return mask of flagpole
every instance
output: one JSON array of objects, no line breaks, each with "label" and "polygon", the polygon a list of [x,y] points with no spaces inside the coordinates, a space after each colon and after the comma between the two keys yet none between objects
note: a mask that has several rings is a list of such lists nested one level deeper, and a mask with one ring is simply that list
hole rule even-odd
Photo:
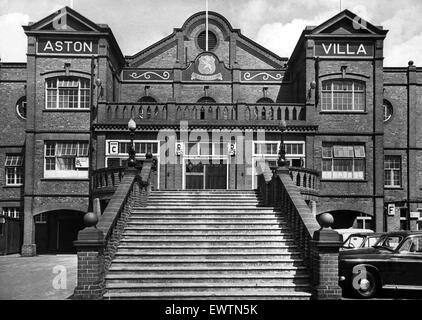
[{"label": "flagpole", "polygon": [[206,51],[208,51],[208,0],[206,0]]}]

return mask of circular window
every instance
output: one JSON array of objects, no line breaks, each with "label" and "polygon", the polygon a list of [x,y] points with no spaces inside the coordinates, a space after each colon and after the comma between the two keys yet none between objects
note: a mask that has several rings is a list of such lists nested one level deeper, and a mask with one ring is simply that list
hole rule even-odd
[{"label": "circular window", "polygon": [[26,97],[24,96],[19,99],[16,105],[16,111],[20,118],[21,117],[22,119],[26,119],[27,113],[27,106]]},{"label": "circular window", "polygon": [[[208,51],[211,51],[215,49],[217,45],[217,38],[215,34],[213,32],[209,31],[208,32]],[[203,31],[198,35],[197,40],[198,47],[205,51],[206,49],[206,31]]]},{"label": "circular window", "polygon": [[390,102],[386,100],[385,99],[383,103],[384,113],[384,122],[390,120],[393,114],[393,108]]}]

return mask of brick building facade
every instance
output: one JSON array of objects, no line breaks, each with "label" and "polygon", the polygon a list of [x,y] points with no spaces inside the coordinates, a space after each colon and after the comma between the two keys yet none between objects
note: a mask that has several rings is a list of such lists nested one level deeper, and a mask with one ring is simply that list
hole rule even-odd
[{"label": "brick building facade", "polygon": [[[0,63],[0,99],[2,136],[0,140],[0,162],[5,166],[0,172],[0,194],[1,218],[0,253],[22,252],[25,256],[40,252],[72,252],[72,242],[82,225],[82,216],[88,209],[90,177],[97,169],[125,166],[130,138],[127,123],[131,117],[137,124],[134,139],[137,159],[142,160],[149,151],[158,161],[154,187],[158,189],[254,189],[261,164],[276,165],[282,130],[288,165],[320,171],[320,190],[317,200],[307,201],[316,215],[330,211],[335,216],[335,227],[344,228],[352,226],[380,231],[417,228],[422,206],[422,138],[422,106],[421,96],[422,70],[409,62],[409,67],[383,68],[383,43],[388,31],[364,21],[347,10],[316,27],[307,27],[303,32],[290,58],[281,58],[248,38],[217,13],[209,12],[208,49],[204,12],[196,13],[170,35],[132,56],[123,56],[109,26],[95,23],[67,7],[23,28],[28,38],[27,63]],[[279,126],[284,119],[286,128]]]}]

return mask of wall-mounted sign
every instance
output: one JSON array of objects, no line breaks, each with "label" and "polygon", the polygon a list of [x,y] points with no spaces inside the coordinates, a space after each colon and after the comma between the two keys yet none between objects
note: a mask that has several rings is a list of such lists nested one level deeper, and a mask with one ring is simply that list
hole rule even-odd
[{"label": "wall-mounted sign", "polygon": [[118,155],[119,153],[119,142],[117,141],[110,141],[109,143],[109,147],[108,154],[111,155]]},{"label": "wall-mounted sign", "polygon": [[341,56],[354,57],[372,57],[374,54],[374,49],[373,44],[369,42],[347,41],[319,40],[321,41],[315,41],[315,56],[322,56],[337,57]]},{"label": "wall-mounted sign", "polygon": [[92,40],[82,39],[78,40],[74,39],[64,39],[54,38],[44,39],[42,38],[38,40],[37,47],[37,52],[43,54],[61,54],[90,55],[98,53],[98,40]]},{"label": "wall-mounted sign", "polygon": [[228,146],[228,152],[230,156],[235,156],[236,154],[236,144],[234,143],[229,143]]},{"label": "wall-mounted sign", "polygon": [[130,81],[143,82],[143,81],[150,82],[152,81],[156,82],[160,82],[171,81],[174,79],[172,70],[160,70],[140,69],[128,69],[122,71],[122,81]]},{"label": "wall-mounted sign", "polygon": [[89,158],[87,157],[76,157],[75,162],[75,167],[78,168],[88,168],[89,166]]},{"label": "wall-mounted sign", "polygon": [[388,215],[390,216],[394,216],[395,214],[396,209],[395,204],[388,204]]},{"label": "wall-mounted sign", "polygon": [[231,72],[225,67],[223,62],[220,62],[218,58],[214,54],[210,53],[202,53],[196,58],[195,62],[191,64],[188,68],[183,71],[182,79],[185,81],[231,81]]},{"label": "wall-mounted sign", "polygon": [[181,142],[177,142],[175,146],[175,154],[178,156],[182,156],[184,153],[184,143]]}]

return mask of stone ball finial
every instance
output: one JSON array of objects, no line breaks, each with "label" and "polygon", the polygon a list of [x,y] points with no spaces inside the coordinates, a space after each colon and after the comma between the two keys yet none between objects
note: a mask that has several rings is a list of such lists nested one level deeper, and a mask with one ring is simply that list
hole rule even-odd
[{"label": "stone ball finial", "polygon": [[93,212],[89,212],[84,215],[83,219],[85,226],[89,228],[90,227],[96,226],[96,225],[98,222],[98,215]]},{"label": "stone ball finial", "polygon": [[333,216],[329,213],[324,213],[319,216],[319,221],[320,225],[324,228],[328,228],[332,226],[334,222],[334,220]]},{"label": "stone ball finial", "polygon": [[408,63],[409,66],[413,66],[414,65],[414,61],[410,60]]},{"label": "stone ball finial", "polygon": [[147,152],[145,156],[146,158],[147,159],[152,159],[153,156],[152,153],[148,152],[148,154]]}]

